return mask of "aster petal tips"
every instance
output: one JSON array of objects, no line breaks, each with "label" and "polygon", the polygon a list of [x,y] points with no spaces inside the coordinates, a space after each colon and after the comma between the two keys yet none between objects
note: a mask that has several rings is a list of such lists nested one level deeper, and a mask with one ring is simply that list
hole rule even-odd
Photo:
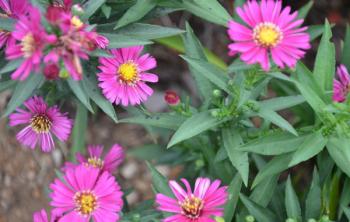
[{"label": "aster petal tips", "polygon": [[296,19],[297,12],[291,14],[289,7],[282,9],[281,1],[263,0],[259,3],[255,0],[246,3],[242,8],[238,7],[236,11],[245,24],[243,25],[233,21],[229,21],[228,26],[228,34],[233,43],[228,45],[230,57],[239,53],[241,60],[248,64],[252,64],[259,63],[265,72],[270,69],[270,56],[278,67],[283,68],[286,66],[294,68],[298,60],[304,57],[306,50],[310,48],[310,36],[306,32],[307,27],[298,27],[303,23],[303,19]]}]

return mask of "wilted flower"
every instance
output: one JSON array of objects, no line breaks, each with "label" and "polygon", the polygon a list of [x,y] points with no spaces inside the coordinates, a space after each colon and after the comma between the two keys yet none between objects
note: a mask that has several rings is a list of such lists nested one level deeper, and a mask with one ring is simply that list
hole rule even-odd
[{"label": "wilted flower", "polygon": [[176,92],[171,90],[167,90],[165,93],[165,94],[164,98],[167,104],[171,106],[177,106],[180,102],[180,98]]},{"label": "wilted flower", "polygon": [[119,213],[121,210],[123,205],[122,196],[123,194],[118,184],[113,176],[109,172],[105,171],[100,174],[100,170],[96,168],[81,165],[74,168],[68,169],[63,177],[64,181],[57,179],[50,186],[53,192],[50,194],[52,200],[50,204],[54,207],[53,212],[62,215],[61,221],[74,221],[89,222],[92,218],[94,222],[119,221]]},{"label": "wilted flower", "polygon": [[230,37],[234,42],[228,46],[230,50],[229,55],[233,56],[237,53],[241,53],[240,59],[248,64],[260,63],[261,67],[266,71],[270,70],[269,54],[271,54],[273,60],[279,67],[284,68],[286,64],[289,67],[294,67],[297,61],[304,56],[305,50],[310,48],[310,36],[306,33],[307,27],[298,27],[303,23],[304,19],[297,19],[298,12],[291,13],[291,8],[288,6],[282,10],[282,1],[262,0],[259,5],[256,0],[252,0],[247,2],[242,8],[239,7],[235,10],[247,26],[242,25],[234,21],[229,21],[229,26],[228,33]]},{"label": "wilted flower", "polygon": [[350,77],[347,69],[344,65],[340,65],[337,69],[337,75],[339,80],[335,79],[334,78],[333,85],[333,101],[340,102],[344,102],[350,90]]},{"label": "wilted flower", "polygon": [[45,210],[43,208],[42,210],[34,213],[33,216],[33,222],[58,222],[60,217],[56,215],[52,214],[51,217],[51,219],[49,219],[47,214]]},{"label": "wilted flower", "polygon": [[6,50],[6,55],[7,59],[12,60],[23,58],[24,59],[22,63],[12,75],[11,74],[12,79],[18,79],[22,80],[26,79],[33,69],[38,69],[40,66],[43,54],[43,50],[47,43],[52,43],[56,41],[56,37],[53,35],[48,35],[45,31],[41,24],[41,19],[39,10],[35,8],[27,6],[29,11],[27,16],[20,16],[20,17],[15,27],[15,29],[12,33],[13,38],[20,42],[18,43],[9,45]]},{"label": "wilted flower", "polygon": [[163,194],[157,194],[156,199],[159,210],[174,213],[176,214],[163,220],[166,222],[176,221],[177,222],[190,222],[213,221],[213,217],[217,216],[218,217],[222,216],[224,209],[221,207],[226,203],[228,195],[226,191],[228,187],[220,187],[221,182],[218,179],[212,182],[207,178],[198,178],[196,181],[193,193],[189,183],[185,178],[181,180],[187,189],[185,190],[175,181],[170,181],[169,185],[176,198],[176,200],[172,198],[168,197]]},{"label": "wilted flower", "polygon": [[[28,4],[26,0],[0,0],[0,18],[3,17],[9,17],[14,19],[18,19],[21,16],[25,14],[28,6]],[[0,48],[7,44],[11,44],[15,43],[15,39],[11,36],[11,34],[10,30],[1,30],[0,28]]]},{"label": "wilted flower", "polygon": [[38,142],[41,147],[42,151],[47,152],[51,151],[55,147],[54,142],[52,134],[56,137],[61,141],[66,141],[70,134],[72,126],[72,121],[68,118],[66,113],[62,114],[59,110],[57,106],[49,107],[47,105],[44,101],[42,97],[36,96],[24,102],[24,105],[29,111],[17,108],[17,112],[10,115],[9,117],[10,121],[8,125],[13,126],[25,124],[28,125],[18,133],[16,137],[18,141],[24,145],[28,146],[33,150]]},{"label": "wilted flower", "polygon": [[[116,144],[111,147],[111,148],[107,154],[102,159],[103,146],[99,145],[93,146],[95,145],[92,145],[88,146],[88,151],[89,155],[86,159],[82,154],[78,153],[76,154],[76,158],[80,164],[97,168],[102,170],[102,172],[105,171],[109,171],[107,172],[113,173],[116,169],[123,161],[125,157],[123,150],[123,149],[120,145]],[[78,165],[71,163],[66,163],[66,168],[76,167]]]},{"label": "wilted flower", "polygon": [[141,102],[146,101],[149,96],[153,94],[153,90],[145,82],[158,82],[158,76],[147,71],[156,67],[156,60],[148,54],[140,55],[143,49],[143,46],[136,46],[134,47],[110,50],[113,56],[112,58],[100,58],[100,64],[98,67],[102,72],[97,74],[100,82],[99,86],[101,87],[105,96],[111,103],[120,104],[124,106],[140,104]]}]

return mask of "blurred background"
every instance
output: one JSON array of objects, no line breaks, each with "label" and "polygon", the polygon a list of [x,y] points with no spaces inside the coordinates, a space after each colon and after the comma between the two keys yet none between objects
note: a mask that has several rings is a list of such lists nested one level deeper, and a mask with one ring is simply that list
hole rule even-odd
[{"label": "blurred background", "polygon": [[[20,146],[15,137],[17,129],[9,128],[6,119],[0,119],[0,222],[10,222],[19,221],[23,222],[32,221],[32,212],[48,207],[48,186],[55,176],[55,170],[60,168],[69,149],[70,144],[59,144],[57,149],[50,154],[44,154],[38,149],[32,151]],[[120,168],[117,177],[124,189],[134,188],[132,192],[128,194],[127,198],[130,204],[134,205],[142,200],[149,199],[153,196],[152,192],[150,175],[146,168],[145,161],[138,158],[148,159],[150,155],[142,157],[142,152],[134,152],[144,145],[154,143],[154,139],[141,126],[126,124],[115,124],[105,115],[100,113],[90,118],[87,137],[87,144],[103,144],[107,150],[115,143],[122,145],[128,154],[126,160]],[[182,94],[191,96],[193,103],[196,103],[197,94],[190,74],[184,61],[179,57],[177,52],[159,44],[155,44],[148,48],[158,62],[158,68],[153,72],[159,74],[160,82],[152,87],[156,89],[154,94],[145,105],[152,112],[167,111],[167,106],[163,98],[165,91],[170,89]],[[209,49],[229,64],[233,59],[228,57],[226,48],[229,41],[224,28],[202,20],[186,12],[176,12],[167,16],[147,22],[173,27],[178,27],[183,29],[186,21],[190,23],[196,34],[200,39],[203,45]],[[345,32],[345,28],[350,19],[350,0],[314,0],[315,3],[304,24],[322,24],[326,18],[335,25],[333,29],[333,37],[338,54]],[[175,178],[182,170],[181,166],[171,167],[164,165],[158,165],[157,169],[169,178]],[[313,43],[313,49],[308,52],[304,62],[312,68],[319,39]],[[306,0],[285,0],[284,5],[290,5],[294,10],[309,2]],[[0,94],[0,112],[5,108],[11,93],[8,91]],[[304,163],[291,170],[300,172],[300,168],[304,168],[306,172],[310,172],[313,166],[308,163]],[[222,3],[232,15],[234,0],[223,0]],[[125,116],[124,110],[118,108],[119,119]],[[307,181],[309,173],[301,173],[300,177]],[[70,118],[74,118],[73,112]]]}]

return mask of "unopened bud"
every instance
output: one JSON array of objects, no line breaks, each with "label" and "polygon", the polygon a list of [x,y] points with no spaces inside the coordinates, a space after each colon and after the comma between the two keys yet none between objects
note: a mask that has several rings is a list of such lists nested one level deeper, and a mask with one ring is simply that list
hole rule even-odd
[{"label": "unopened bud", "polygon": [[245,217],[245,221],[248,222],[255,222],[255,218],[251,215],[249,215]]},{"label": "unopened bud", "polygon": [[323,215],[321,218],[320,222],[330,222],[330,220],[328,215]]},{"label": "unopened bud", "polygon": [[54,80],[58,79],[60,73],[60,69],[57,64],[53,63],[51,64],[49,64],[45,65],[43,72],[46,79],[49,80]]},{"label": "unopened bud", "polygon": [[63,79],[66,79],[70,76],[67,70],[66,69],[62,69],[59,73],[59,77]]},{"label": "unopened bud", "polygon": [[213,91],[213,96],[217,98],[219,98],[223,95],[222,94],[221,90],[216,89],[214,90]]},{"label": "unopened bud", "polygon": [[296,222],[298,221],[292,218],[288,218],[287,220],[286,218],[286,222]]},{"label": "unopened bud", "polygon": [[309,218],[307,222],[317,222],[317,220],[312,218],[310,218],[310,220]]},{"label": "unopened bud", "polygon": [[165,94],[164,99],[169,106],[177,106],[180,102],[180,98],[176,92],[174,91],[169,90],[165,92]]},{"label": "unopened bud", "polygon": [[211,116],[214,117],[219,117],[220,112],[217,110],[212,110],[211,112]]}]

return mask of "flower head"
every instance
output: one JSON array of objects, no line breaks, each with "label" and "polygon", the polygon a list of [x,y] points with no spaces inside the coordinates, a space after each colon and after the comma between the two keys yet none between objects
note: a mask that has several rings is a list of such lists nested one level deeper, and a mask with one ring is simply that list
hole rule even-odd
[{"label": "flower head", "polygon": [[180,102],[180,98],[176,92],[171,90],[169,90],[165,92],[165,94],[164,98],[167,104],[171,106],[177,106]]},{"label": "flower head", "polygon": [[140,55],[143,49],[143,46],[136,46],[134,47],[110,50],[113,56],[112,58],[99,58],[100,65],[98,68],[102,71],[97,75],[100,82],[99,86],[101,87],[105,96],[111,103],[120,104],[124,106],[139,104],[147,99],[151,95],[153,94],[153,90],[145,82],[158,82],[158,76],[147,71],[156,67],[156,60],[148,54]]},{"label": "flower head", "polygon": [[291,7],[282,8],[282,1],[263,0],[259,3],[255,0],[247,2],[242,8],[238,7],[236,11],[246,25],[240,24],[234,21],[230,21],[228,31],[229,37],[235,42],[228,45],[231,56],[241,52],[241,59],[248,64],[260,63],[261,67],[266,71],[270,70],[269,54],[271,54],[272,59],[281,69],[286,65],[293,68],[296,64],[297,60],[301,59],[305,55],[305,50],[310,48],[310,36],[305,32],[308,27],[298,27],[303,23],[303,19],[297,19],[298,12],[291,13]]},{"label": "flower head", "polygon": [[92,167],[88,167],[81,165],[77,167],[69,169],[65,172],[64,181],[57,179],[50,186],[53,192],[51,195],[51,206],[55,208],[52,212],[63,215],[60,221],[74,221],[89,222],[92,218],[95,222],[114,221],[119,221],[119,213],[121,210],[123,205],[122,196],[123,195],[118,184],[112,175],[106,171],[100,174],[100,170]]},{"label": "flower head", "polygon": [[42,210],[34,213],[33,216],[33,222],[55,222],[59,221],[60,216],[52,214],[51,216],[51,220],[49,220],[46,212],[43,208]]},{"label": "flower head", "polygon": [[9,45],[6,50],[6,55],[7,59],[12,60],[22,58],[24,59],[22,63],[12,75],[11,74],[12,79],[18,79],[22,80],[26,79],[32,70],[40,67],[41,60],[43,55],[43,51],[47,43],[52,43],[56,41],[56,37],[53,35],[48,35],[45,31],[41,24],[41,20],[40,13],[38,9],[32,7],[28,7],[28,15],[20,17],[15,27],[15,29],[12,33],[12,37],[18,41],[18,43]]},{"label": "flower head", "polygon": [[334,78],[333,85],[333,101],[339,102],[343,102],[345,101],[350,90],[350,77],[347,69],[344,65],[340,65],[337,69],[337,75],[339,80],[335,79]]},{"label": "flower head", "polygon": [[49,152],[54,148],[54,144],[53,135],[61,141],[66,141],[70,134],[72,126],[72,121],[67,118],[67,114],[62,114],[59,110],[57,106],[49,107],[44,101],[42,97],[36,97],[36,96],[24,102],[24,105],[28,110],[17,108],[17,112],[10,115],[9,118],[10,120],[9,125],[12,126],[26,124],[26,127],[19,132],[16,137],[23,145],[28,146],[33,150],[38,142],[44,152]]},{"label": "flower head", "polygon": [[[88,151],[89,155],[86,159],[82,154],[78,153],[76,154],[76,158],[80,164],[96,168],[101,169],[101,172],[106,171],[113,173],[116,169],[123,161],[125,156],[123,150],[123,149],[120,145],[116,144],[111,147],[111,148],[106,155],[102,159],[103,146],[99,145],[94,146],[92,145],[88,146]],[[66,168],[76,167],[77,166],[72,163],[66,163]]]},{"label": "flower head", "polygon": [[213,183],[207,178],[198,178],[196,181],[194,190],[193,192],[187,180],[182,178],[182,181],[187,189],[185,191],[176,181],[170,181],[169,185],[177,200],[166,196],[162,194],[157,194],[156,201],[158,205],[158,210],[174,213],[176,214],[163,220],[166,222],[176,221],[179,222],[189,222],[214,221],[212,218],[215,216],[222,216],[223,212],[223,208],[220,207],[224,205],[227,200],[228,195],[226,191],[228,187],[220,187],[220,181],[216,179]]},{"label": "flower head", "polygon": [[[0,0],[0,18],[3,17],[7,18],[8,17],[15,19],[17,19],[21,16],[25,14],[28,6],[28,4],[26,0]],[[0,48],[7,44],[7,45],[15,43],[15,39],[11,36],[11,34],[10,30],[1,30],[0,28]]]}]

